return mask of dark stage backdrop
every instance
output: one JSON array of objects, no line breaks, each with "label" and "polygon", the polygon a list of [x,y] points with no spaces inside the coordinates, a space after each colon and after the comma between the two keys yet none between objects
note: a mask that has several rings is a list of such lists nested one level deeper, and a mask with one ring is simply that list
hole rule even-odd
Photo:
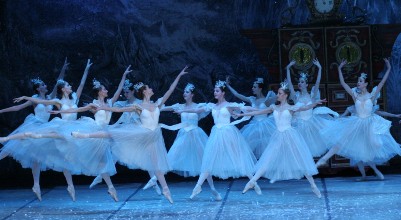
[{"label": "dark stage backdrop", "polygon": [[[242,29],[270,29],[279,28],[285,25],[307,25],[310,13],[304,0],[271,1],[261,0],[250,1],[244,0],[217,1],[213,0],[198,1],[192,0],[145,0],[68,0],[0,0],[0,95],[0,108],[11,107],[13,98],[33,94],[29,79],[40,76],[51,90],[66,56],[70,63],[66,78],[76,89],[88,58],[92,59],[93,63],[80,103],[91,102],[91,79],[95,78],[105,83],[111,96],[114,92],[126,67],[131,64],[134,72],[128,77],[132,80],[142,80],[154,88],[156,98],[162,96],[181,69],[186,65],[190,65],[190,74],[182,78],[176,90],[167,104],[182,102],[182,91],[188,81],[196,85],[196,102],[212,102],[214,82],[228,75],[233,77],[233,87],[245,95],[251,95],[251,87],[255,77],[260,76],[269,81],[269,74],[266,67],[261,64],[257,53],[250,40],[240,34]],[[401,0],[376,1],[372,0],[360,0],[355,2],[363,11],[354,11],[354,1],[344,1],[340,7],[340,11],[349,23],[358,24],[362,18],[364,24],[401,24]],[[5,136],[15,129],[32,110],[31,108],[15,113],[0,114],[0,135]],[[0,160],[0,177],[14,179],[29,172],[20,168],[19,164],[11,159]],[[400,79],[400,61],[391,80],[397,81],[388,93],[388,98],[399,97]],[[171,124],[179,123],[179,118],[171,113],[162,113],[161,122]],[[167,149],[172,144],[176,132],[164,131]],[[400,101],[392,101],[387,110],[397,113],[401,113]],[[200,125],[208,133],[212,125],[212,120],[210,116],[201,121]],[[226,97],[230,101],[238,101],[229,92]],[[392,132],[398,137],[401,133],[397,129]]]}]

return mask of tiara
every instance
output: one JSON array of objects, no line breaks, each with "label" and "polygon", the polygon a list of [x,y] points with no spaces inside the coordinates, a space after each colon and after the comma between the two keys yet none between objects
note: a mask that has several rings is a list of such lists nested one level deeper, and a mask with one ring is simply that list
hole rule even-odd
[{"label": "tiara", "polygon": [[31,79],[31,82],[34,84],[42,84],[43,82],[38,76],[37,78]]},{"label": "tiara", "polygon": [[284,90],[288,89],[288,82],[284,82],[286,81],[280,83],[280,89]]},{"label": "tiara", "polygon": [[93,86],[93,89],[99,89],[101,87],[101,83],[97,80],[94,78],[92,82]]},{"label": "tiara", "polygon": [[300,73],[300,78],[305,80],[306,82],[308,79],[308,74],[303,72]]},{"label": "tiara", "polygon": [[125,90],[129,89],[132,85],[133,87],[133,84],[128,80],[130,79],[126,79],[124,83],[123,88]]},{"label": "tiara", "polygon": [[188,83],[185,88],[184,91],[188,91],[193,92],[195,88],[195,86],[193,84],[189,83]]},{"label": "tiara", "polygon": [[364,79],[365,81],[367,78],[367,74],[365,73],[361,73],[360,77]]},{"label": "tiara", "polygon": [[134,89],[137,91],[145,85],[141,82],[139,82],[134,85]]},{"label": "tiara", "polygon": [[256,81],[253,83],[261,84],[265,83],[264,82],[263,78],[256,78]]},{"label": "tiara", "polygon": [[224,81],[218,80],[215,85],[215,87],[220,87],[225,88],[225,86],[226,82]]},{"label": "tiara", "polygon": [[61,84],[65,84],[67,82],[62,79],[58,79],[60,80],[57,80],[57,85]]}]

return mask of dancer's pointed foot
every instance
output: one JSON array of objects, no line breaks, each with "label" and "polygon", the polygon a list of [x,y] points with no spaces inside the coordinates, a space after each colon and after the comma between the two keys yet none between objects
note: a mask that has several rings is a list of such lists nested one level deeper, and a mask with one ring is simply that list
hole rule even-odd
[{"label": "dancer's pointed foot", "polygon": [[0,143],[2,143],[2,144],[10,140],[9,139],[8,137],[0,137]]},{"label": "dancer's pointed foot", "polygon": [[262,195],[262,193],[261,189],[257,183],[255,181],[254,188],[254,189],[257,195]]},{"label": "dancer's pointed foot", "polygon": [[111,197],[112,197],[115,202],[118,202],[119,201],[117,195],[117,193],[114,187],[112,187],[108,189],[108,192]]},{"label": "dancer's pointed foot", "polygon": [[217,201],[221,201],[222,199],[221,195],[220,194],[215,188],[212,188],[211,190],[213,195],[214,195],[215,200]]},{"label": "dancer's pointed foot", "polygon": [[69,194],[74,202],[76,201],[75,195],[75,191],[74,186],[70,185],[67,187],[67,190]]},{"label": "dancer's pointed foot", "polygon": [[255,186],[255,182],[251,181],[249,181],[244,188],[242,192],[244,194],[250,189],[254,188]]},{"label": "dancer's pointed foot", "polygon": [[33,186],[32,190],[35,194],[40,202],[41,200],[42,202],[41,193],[40,186]]},{"label": "dancer's pointed foot", "polygon": [[90,185],[89,188],[91,189],[98,184],[102,183],[102,176],[98,175],[100,176],[96,176],[96,177]]},{"label": "dancer's pointed foot", "polygon": [[173,204],[173,200],[171,196],[171,194],[168,188],[164,188],[166,189],[163,189],[163,194],[168,201],[172,204]]},{"label": "dancer's pointed foot", "polygon": [[162,195],[161,190],[158,184],[157,185],[157,181],[156,184],[152,187],[154,188],[156,192],[159,196]]},{"label": "dancer's pointed foot", "polygon": [[71,136],[72,136],[76,138],[89,138],[89,134],[85,134],[78,132],[71,132]]},{"label": "dancer's pointed foot", "polygon": [[325,160],[322,158],[318,160],[316,164],[316,167],[319,168],[319,167],[327,165],[327,160]]},{"label": "dancer's pointed foot", "polygon": [[192,199],[202,191],[201,186],[197,184],[193,190],[192,195],[191,193],[190,199]]},{"label": "dancer's pointed foot", "polygon": [[378,172],[375,172],[376,176],[379,180],[384,180],[384,176],[380,171],[376,171]]},{"label": "dancer's pointed foot", "polygon": [[151,178],[143,188],[143,190],[149,189],[150,187],[154,187],[157,183],[157,181]]},{"label": "dancer's pointed foot", "polygon": [[312,192],[319,198],[321,198],[321,194],[319,189],[318,189],[316,185],[312,185],[314,186],[311,186]]}]

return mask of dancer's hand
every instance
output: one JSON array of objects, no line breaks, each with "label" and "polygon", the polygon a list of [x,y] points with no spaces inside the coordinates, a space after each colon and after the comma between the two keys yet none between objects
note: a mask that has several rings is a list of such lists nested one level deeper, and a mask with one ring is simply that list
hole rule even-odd
[{"label": "dancer's hand", "polygon": [[230,76],[226,76],[226,85],[229,85],[230,83]]},{"label": "dancer's hand", "polygon": [[340,69],[341,71],[342,67],[344,67],[347,63],[347,62],[344,58],[338,67],[338,69]]},{"label": "dancer's hand", "polygon": [[66,56],[65,61],[62,68],[66,70],[66,68],[67,70],[70,63],[67,61],[67,57]]},{"label": "dancer's hand", "polygon": [[287,66],[286,68],[288,69],[292,66],[296,64],[296,61],[294,60],[292,60]]},{"label": "dancer's hand", "polygon": [[317,58],[316,57],[313,61],[314,66],[315,65],[320,69],[321,69],[321,65]]},{"label": "dancer's hand", "polygon": [[173,111],[174,113],[179,114],[183,113],[183,110],[177,109]]},{"label": "dancer's hand", "polygon": [[130,64],[126,69],[123,75],[127,76],[128,74],[132,72],[131,68],[130,70],[131,66]]},{"label": "dancer's hand", "polygon": [[317,105],[319,105],[324,103],[328,101],[325,99],[321,99],[323,100],[319,100],[314,103]]},{"label": "dancer's hand", "polygon": [[384,59],[387,69],[391,69],[390,58],[384,58],[383,61]]},{"label": "dancer's hand", "polygon": [[58,114],[61,112],[57,110],[51,110],[49,111],[48,112],[48,113],[53,114]]},{"label": "dancer's hand", "polygon": [[88,58],[87,63],[85,70],[89,70],[89,69],[92,65],[94,63],[91,63],[91,59],[89,59]]},{"label": "dancer's hand", "polygon": [[26,99],[26,96],[20,96],[22,97],[14,98],[13,101],[15,103],[17,103]]},{"label": "dancer's hand", "polygon": [[232,117],[236,118],[244,116],[244,114],[240,113],[236,113],[234,112],[230,115],[232,115]]},{"label": "dancer's hand", "polygon": [[182,76],[188,73],[186,70],[190,67],[188,66],[187,64],[181,72],[180,72],[179,76]]}]

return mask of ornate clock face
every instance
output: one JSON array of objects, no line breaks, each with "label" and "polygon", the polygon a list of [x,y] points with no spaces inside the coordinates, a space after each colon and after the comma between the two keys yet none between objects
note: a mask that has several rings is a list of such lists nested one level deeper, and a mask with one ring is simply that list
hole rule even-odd
[{"label": "ornate clock face", "polygon": [[317,12],[324,14],[328,13],[332,11],[334,7],[334,1],[332,0],[314,0],[314,6]]}]

